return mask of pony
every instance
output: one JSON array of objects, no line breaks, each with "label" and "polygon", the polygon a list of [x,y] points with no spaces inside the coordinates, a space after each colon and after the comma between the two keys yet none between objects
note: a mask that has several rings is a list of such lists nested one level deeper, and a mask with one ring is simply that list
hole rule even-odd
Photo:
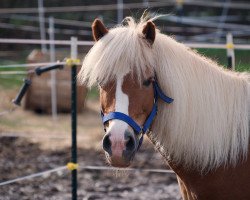
[{"label": "pony", "polygon": [[[131,17],[126,17],[122,24],[108,30],[98,18],[93,22],[92,27],[93,37],[96,42],[84,59],[82,67],[78,75],[80,82],[89,86],[98,85],[100,92],[100,101],[105,133],[103,140],[103,146],[108,162],[115,167],[128,167],[131,163],[140,146],[145,133],[176,174],[183,200],[200,199],[228,199],[250,199],[250,166],[249,143],[250,109],[250,73],[239,73],[227,70],[220,66],[215,62],[201,55],[170,37],[161,33],[154,23],[155,18],[142,18],[137,22]],[[170,99],[169,103],[166,98]]]}]

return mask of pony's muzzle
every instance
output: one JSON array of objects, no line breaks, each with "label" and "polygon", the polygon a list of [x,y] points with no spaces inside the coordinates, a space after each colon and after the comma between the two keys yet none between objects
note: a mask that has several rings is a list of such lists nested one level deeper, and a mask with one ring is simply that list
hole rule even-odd
[{"label": "pony's muzzle", "polygon": [[117,167],[127,167],[130,163],[134,156],[136,152],[138,143],[136,138],[133,133],[127,130],[126,130],[123,138],[118,139],[118,137],[113,136],[110,132],[106,134],[105,135],[103,139],[103,148],[106,153],[108,160],[112,166]]}]

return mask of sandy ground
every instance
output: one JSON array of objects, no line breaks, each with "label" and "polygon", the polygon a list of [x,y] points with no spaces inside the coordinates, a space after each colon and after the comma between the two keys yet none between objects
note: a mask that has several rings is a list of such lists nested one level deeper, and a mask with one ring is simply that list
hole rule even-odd
[{"label": "sandy ground", "polygon": [[[31,111],[24,111],[21,107],[17,107],[14,112],[5,115],[0,117],[0,135],[4,136],[9,135],[15,136],[16,135],[20,136],[27,137],[33,141],[41,143],[42,148],[55,148],[66,147],[71,145],[71,118],[70,114],[59,114],[56,120],[53,120],[50,115],[39,115]],[[78,114],[77,128],[78,134],[78,146],[86,148],[100,147],[100,143],[102,136],[102,127],[101,122],[99,116],[99,104],[97,100],[87,100],[86,105],[85,111]],[[10,91],[0,91],[0,95],[1,99],[0,104],[0,112],[6,110],[13,108],[12,104],[10,104],[11,101],[15,96],[17,92],[12,90]]]},{"label": "sandy ground", "polygon": [[[47,115],[38,115],[32,112],[18,108],[14,112],[0,117],[0,182],[65,165],[70,159],[71,131],[71,122],[69,114],[63,114],[59,115],[57,120],[52,120],[51,116]],[[122,199],[141,200],[148,199],[157,200],[163,199],[170,200],[180,199],[180,195],[175,175],[134,171],[129,172],[105,171],[98,171],[79,169],[78,178],[78,195],[79,199]],[[57,173],[53,173],[48,176],[44,176],[3,186],[0,186],[0,200],[39,199],[71,199],[70,175],[70,171],[65,170]],[[92,165],[99,166],[106,166],[106,164],[101,147],[101,141],[103,133],[99,115],[99,106],[97,101],[89,100],[87,102],[85,111],[78,115],[78,157],[80,166]],[[132,167],[139,168],[148,168],[167,169],[167,166],[160,155],[155,151],[153,146],[150,142],[146,140],[141,149],[137,154]],[[8,93],[0,91],[1,100],[0,105],[1,110],[10,109],[9,103],[16,93],[12,91]]]}]

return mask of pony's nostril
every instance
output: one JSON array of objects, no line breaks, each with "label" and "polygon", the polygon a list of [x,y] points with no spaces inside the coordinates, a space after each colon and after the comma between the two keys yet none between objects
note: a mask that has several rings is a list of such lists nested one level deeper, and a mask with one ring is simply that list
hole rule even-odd
[{"label": "pony's nostril", "polygon": [[125,133],[125,141],[126,151],[127,151],[131,152],[135,150],[136,142],[134,136],[133,138],[133,134],[127,131]]},{"label": "pony's nostril", "polygon": [[135,155],[136,149],[136,140],[134,136],[131,132],[126,131],[125,134],[125,145],[126,149],[123,152],[123,158],[128,161],[131,161],[134,155]]},{"label": "pony's nostril", "polygon": [[133,137],[132,136],[128,136],[127,138],[126,145],[126,150],[129,151],[133,151],[135,148],[135,142]]},{"label": "pony's nostril", "polygon": [[103,148],[111,157],[112,152],[111,149],[111,144],[110,135],[108,134],[106,134],[103,139]]}]

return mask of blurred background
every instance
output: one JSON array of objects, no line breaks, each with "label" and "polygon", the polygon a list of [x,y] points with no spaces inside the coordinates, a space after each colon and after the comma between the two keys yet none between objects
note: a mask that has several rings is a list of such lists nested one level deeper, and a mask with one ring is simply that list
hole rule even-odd
[{"label": "blurred background", "polygon": [[[249,1],[227,0],[213,0],[209,1],[195,0],[143,0],[139,1],[125,0],[110,1],[90,0],[83,1],[79,0],[66,1],[62,0],[44,0],[42,4],[44,5],[45,28],[48,27],[48,23],[49,17],[55,17],[56,39],[68,39],[73,35],[77,36],[79,40],[92,40],[90,25],[93,20],[97,17],[101,18],[109,28],[120,22],[126,16],[133,16],[138,19],[146,8],[150,8],[149,11],[158,14],[168,14],[156,22],[162,32],[175,36],[177,40],[184,41],[201,42],[221,42],[225,41],[226,32],[232,32],[236,43],[247,43],[249,40],[249,34],[250,8]],[[35,39],[40,38],[39,19],[39,1],[22,0],[1,0],[0,21],[0,29],[1,27],[0,37],[19,38],[26,38]]]},{"label": "blurred background", "polygon": [[[59,60],[62,64],[65,57],[72,57],[71,37],[77,38],[78,46],[76,57],[81,61],[92,46],[91,24],[96,17],[100,18],[109,29],[122,21],[124,17],[131,16],[139,20],[145,9],[156,15],[164,15],[155,22],[158,28],[164,33],[173,37],[178,41],[195,48],[198,52],[215,60],[222,66],[227,67],[233,63],[232,69],[239,71],[250,71],[250,2],[246,0],[212,0],[208,1],[200,0],[119,0],[115,1],[107,0],[70,0],[0,0],[0,182],[65,165],[70,160],[71,136],[71,123],[70,119],[71,103],[71,83],[70,68],[66,67],[61,70],[45,73],[41,76],[32,75],[28,72],[38,66],[46,66]],[[168,174],[157,174],[146,172],[136,172],[117,174],[113,172],[94,171],[81,169],[79,173],[79,197],[85,199],[149,199],[180,199],[180,194],[175,177]],[[96,88],[88,90],[83,86],[77,86],[78,111],[78,156],[80,165],[84,166],[93,165],[101,166],[106,165],[101,150],[101,141],[103,133],[99,115],[98,92]],[[70,184],[70,172],[64,171],[49,175],[0,186],[0,199],[69,199],[71,191]],[[135,160],[133,167],[140,168],[152,168],[165,169],[166,165],[150,143],[146,141]],[[10,102],[15,98],[23,83],[23,78],[31,78],[32,84],[21,103],[21,107],[16,107]]]}]

